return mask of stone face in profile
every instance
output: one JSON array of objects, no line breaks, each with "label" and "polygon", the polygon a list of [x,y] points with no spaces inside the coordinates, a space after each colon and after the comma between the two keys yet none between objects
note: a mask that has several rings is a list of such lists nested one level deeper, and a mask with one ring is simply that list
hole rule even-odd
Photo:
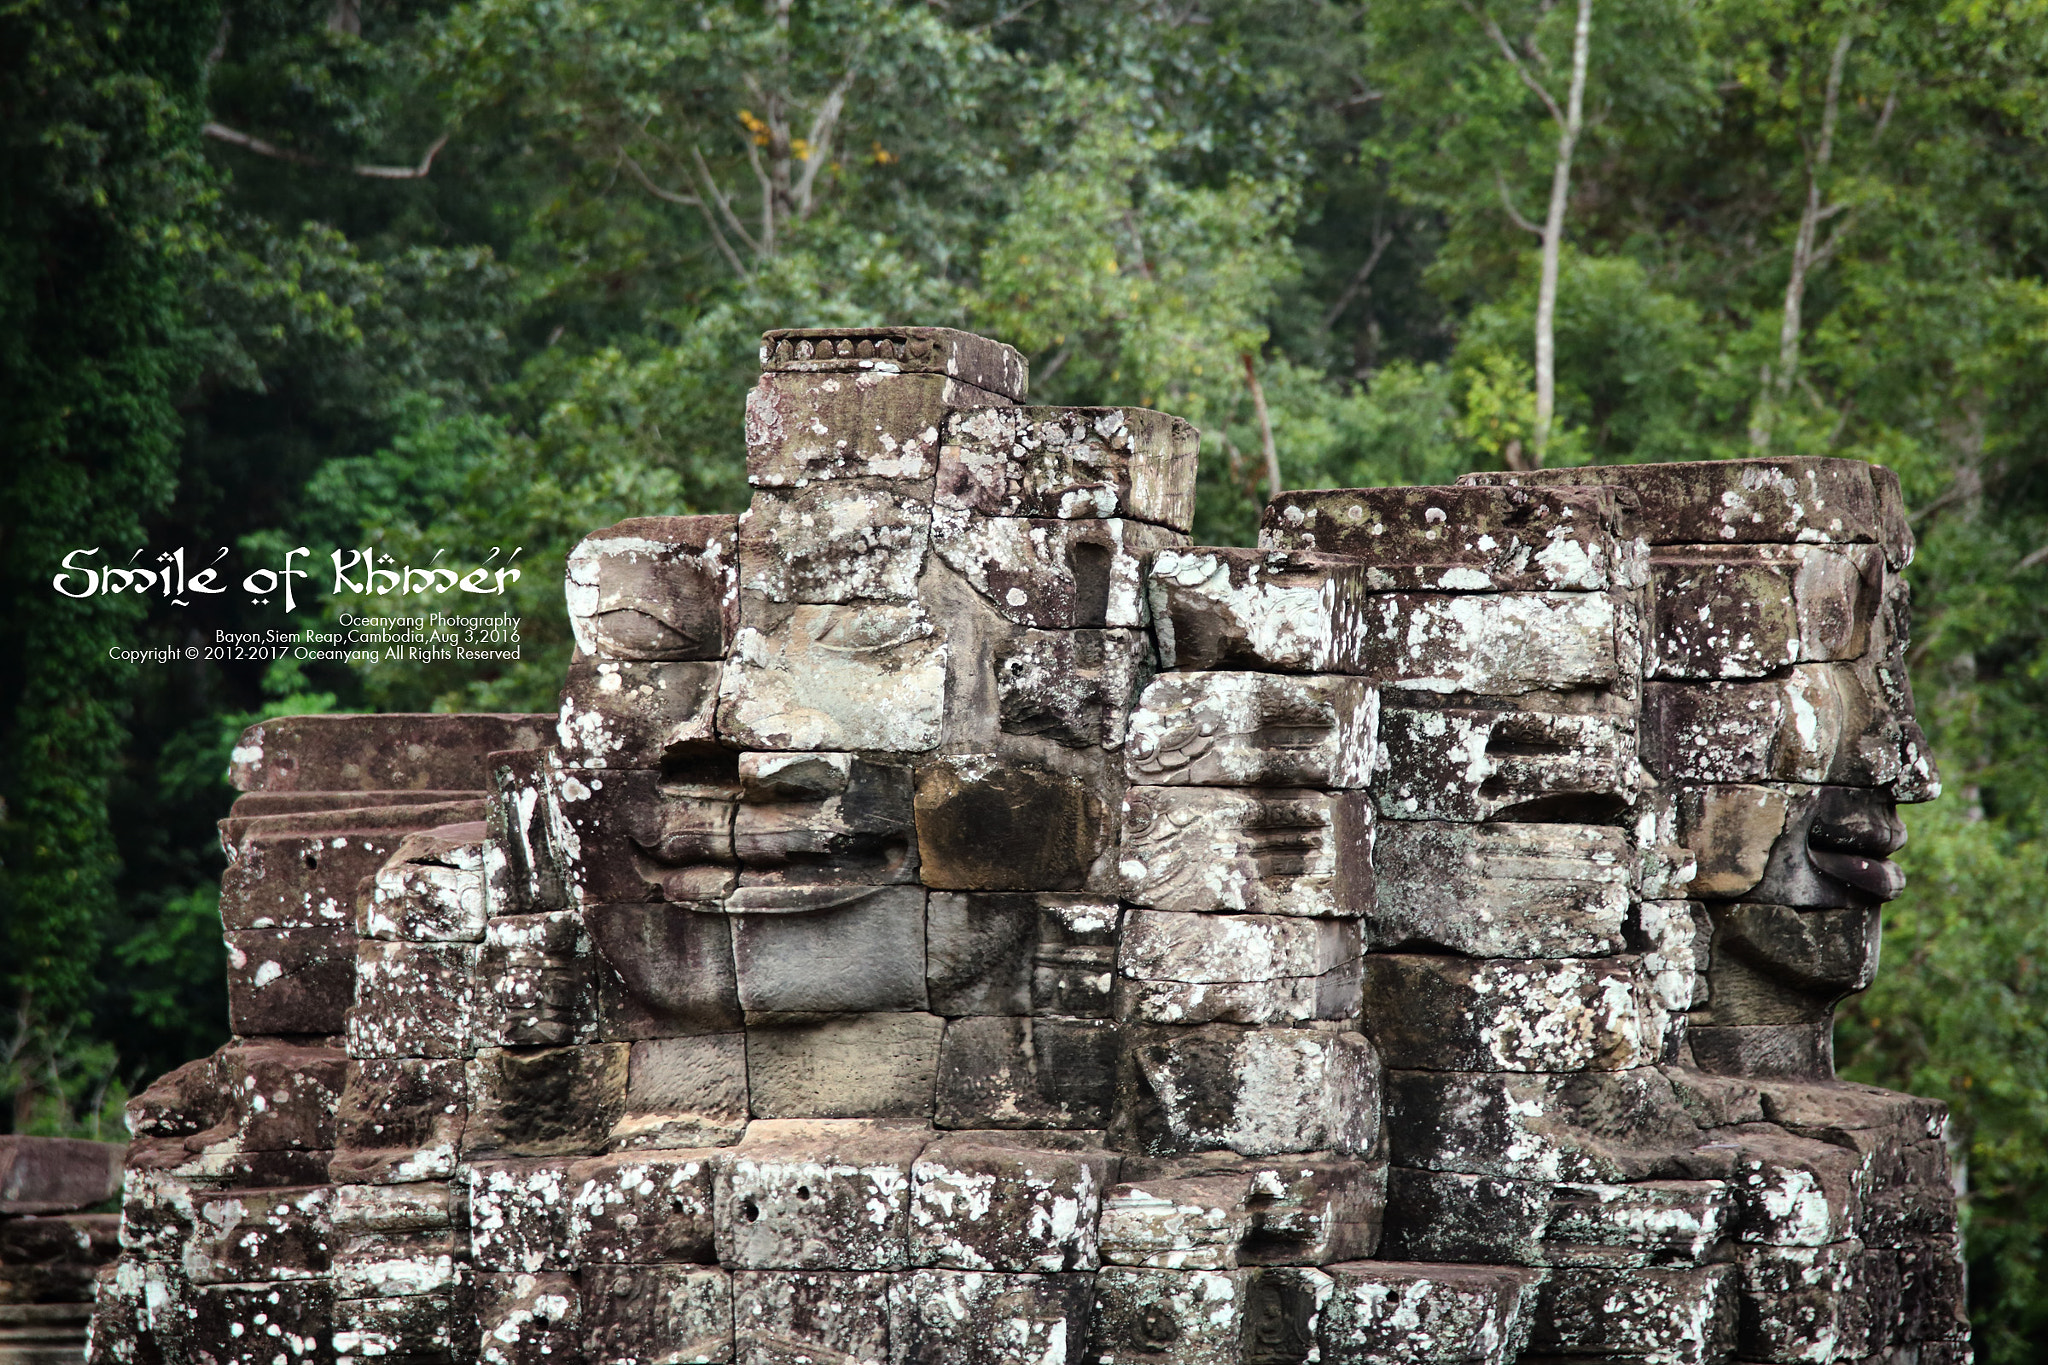
[{"label": "stone face in profile", "polygon": [[[1897,805],[1937,790],[1905,678],[1907,525],[1894,479],[1855,462],[1772,460],[1478,476],[1453,487],[1290,492],[1266,510],[1259,549],[1189,545],[1199,433],[1146,409],[1031,407],[1015,350],[948,329],[884,327],[769,332],[745,421],[751,505],[742,517],[644,517],[591,533],[566,566],[574,652],[554,716],[295,718],[243,737],[223,899],[235,1043],[137,1098],[120,1260],[99,1284],[100,1362],[198,1359],[232,1339],[314,1360],[386,1358],[430,1365],[1079,1365],[1295,1365],[1322,1362],[1952,1360],[1968,1355],[1940,1107],[1832,1080],[1831,1013],[1875,974],[1881,902],[1899,893]],[[59,1235],[0,1223],[0,1251]]]}]

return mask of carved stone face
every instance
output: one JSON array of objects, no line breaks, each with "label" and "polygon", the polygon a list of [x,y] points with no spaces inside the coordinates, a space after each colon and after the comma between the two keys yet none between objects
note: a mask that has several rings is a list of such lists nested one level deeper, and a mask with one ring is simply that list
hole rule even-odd
[{"label": "carved stone face", "polygon": [[1896,480],[1887,470],[1846,460],[1760,460],[1556,471],[1512,478],[1535,487],[1580,480],[1613,490],[1647,553],[1640,746],[1653,785],[1646,798],[1661,837],[1692,850],[1698,867],[1687,891],[1705,902],[1713,933],[1712,967],[1692,1020],[1692,1050],[1704,1066],[1743,1073],[1831,1074],[1828,1039],[1835,1004],[1871,982],[1877,967],[1879,906],[1903,890],[1904,877],[1890,857],[1905,841],[1896,805],[1932,799],[1940,788],[1914,714],[1906,661],[1909,594],[1901,574],[1913,551]]},{"label": "carved stone face", "polygon": [[[769,334],[746,423],[754,501],[745,517],[642,518],[592,534],[570,558],[568,600],[578,643],[551,749],[518,717],[326,717],[270,722],[245,738],[243,772],[311,801],[271,830],[259,798],[223,827],[239,856],[224,889],[236,1041],[220,1055],[139,1103],[122,1274],[101,1280],[95,1342],[165,1360],[263,1323],[306,1339],[418,1341],[456,1360],[805,1359],[959,1365],[1419,1359],[1768,1359],[1968,1357],[1940,1106],[1828,1079],[1830,1011],[1875,971],[1879,902],[1897,890],[1895,803],[1933,794],[1903,672],[1907,535],[1889,476],[1853,461],[1755,461],[1476,477],[1457,487],[1296,492],[1274,501],[1258,549],[1188,547],[1193,431],[1138,409],[1026,409],[1016,353],[963,333],[903,328]],[[401,820],[463,819],[400,842],[349,927],[325,887],[365,869],[355,844]],[[354,809],[333,803],[471,783],[486,768],[489,801]],[[335,836],[317,860],[300,818]]]}]

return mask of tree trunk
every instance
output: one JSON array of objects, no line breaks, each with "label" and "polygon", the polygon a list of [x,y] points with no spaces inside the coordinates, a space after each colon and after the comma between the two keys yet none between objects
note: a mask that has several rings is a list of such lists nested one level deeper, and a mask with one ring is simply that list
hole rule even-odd
[{"label": "tree trunk", "polygon": [[1803,298],[1811,271],[1830,256],[1839,237],[1840,226],[1823,247],[1815,244],[1820,223],[1842,211],[1843,205],[1823,206],[1823,183],[1830,164],[1839,106],[1839,95],[1846,59],[1853,41],[1853,30],[1845,28],[1835,46],[1825,87],[1820,138],[1807,163],[1807,193],[1793,247],[1792,260],[1782,308],[1779,352],[1774,374],[1767,369],[1749,434],[1752,445],[1760,449],[1769,446],[1777,403],[1789,395],[1798,368],[1803,328]]},{"label": "tree trunk", "polygon": [[1268,500],[1276,497],[1283,491],[1276,444],[1273,435],[1267,406],[1251,353],[1243,353],[1242,359],[1260,432],[1268,485]]},{"label": "tree trunk", "polygon": [[1555,349],[1554,320],[1563,229],[1569,193],[1571,163],[1583,121],[1583,96],[1588,64],[1593,0],[1578,0],[1573,47],[1573,64],[1564,120],[1559,134],[1549,206],[1542,233],[1541,268],[1534,338],[1536,398],[1530,453],[1533,466],[1542,467],[1555,415]]}]

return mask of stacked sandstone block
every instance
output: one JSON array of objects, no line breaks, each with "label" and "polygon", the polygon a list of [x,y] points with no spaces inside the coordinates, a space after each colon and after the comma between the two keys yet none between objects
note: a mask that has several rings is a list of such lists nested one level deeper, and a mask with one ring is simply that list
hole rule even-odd
[{"label": "stacked sandstone block", "polygon": [[1918,1351],[1924,1360],[1964,1352],[1960,1263],[1943,1111],[1913,1097],[1831,1083],[1833,1008],[1875,978],[1881,907],[1904,883],[1888,856],[1905,840],[1894,803],[1929,800],[1940,791],[1914,711],[1905,657],[1910,599],[1902,574],[1914,547],[1894,474],[1847,459],[1630,467],[1467,477],[1467,482],[1545,489],[1567,483],[1607,487],[1630,503],[1630,524],[1648,548],[1642,748],[1647,787],[1639,807],[1643,836],[1685,845],[1697,859],[1689,910],[1700,927],[1688,1049],[1703,1071],[1752,1080],[1764,1116],[1784,1134],[1741,1138],[1742,1172],[1805,1169],[1842,1189],[1826,1218],[1741,1235],[1761,1249],[1738,1255],[1745,1353],[1769,1359],[1820,1358],[1832,1340],[1839,1358]]},{"label": "stacked sandstone block", "polygon": [[[769,333],[746,419],[752,506],[743,517],[643,517],[591,534],[569,558],[567,596],[577,644],[557,717],[309,718],[259,726],[245,742],[225,895],[238,1042],[158,1085],[135,1109],[123,1262],[102,1284],[97,1359],[773,1365],[1184,1365],[1575,1360],[1939,1364],[1968,1358],[1940,1106],[1831,1081],[1811,1018],[1730,1013],[1837,987],[1842,910],[1780,889],[1801,866],[1883,889],[1884,790],[1913,799],[1902,598],[1848,586],[1828,547],[1865,573],[1890,539],[1805,496],[1768,544],[1689,525],[1644,477],[1287,495],[1271,508],[1259,550],[1190,547],[1195,432],[1143,409],[1026,407],[1022,358],[997,343],[937,328]],[[1697,776],[1666,757],[1698,743],[1680,721],[1736,685],[1814,697],[1811,662],[1870,679],[1889,709],[1843,707],[1796,762],[1774,718],[1765,778]],[[1766,620],[1797,642],[1758,677],[1676,672],[1703,605],[1749,650]],[[1849,462],[1737,462],[1701,498],[1828,477],[1881,490]],[[1727,816],[1752,788],[1797,801],[1862,788],[1771,830]],[[1747,693],[1732,694],[1723,749],[1754,738]],[[1777,848],[1804,821],[1826,827],[1804,863]]]},{"label": "stacked sandstone block", "polygon": [[252,727],[235,752],[231,778],[242,793],[221,830],[229,861],[222,896],[233,1042],[160,1080],[132,1104],[119,1263],[100,1276],[93,1360],[257,1362],[379,1355],[424,1359],[413,1343],[438,1336],[444,1354],[469,1290],[460,1185],[452,1185],[465,1103],[462,1073],[469,1040],[467,963],[484,926],[479,866],[487,753],[541,742],[546,716],[299,716]]},{"label": "stacked sandstone block", "polygon": [[118,1256],[119,1214],[93,1210],[115,1198],[120,1191],[122,1148],[117,1144],[56,1137],[0,1136],[0,1365],[74,1365],[82,1359],[98,1269]]}]

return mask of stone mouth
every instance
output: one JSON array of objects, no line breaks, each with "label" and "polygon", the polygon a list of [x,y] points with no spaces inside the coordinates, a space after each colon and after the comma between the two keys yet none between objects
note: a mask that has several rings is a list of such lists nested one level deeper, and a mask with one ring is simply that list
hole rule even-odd
[{"label": "stone mouth", "polygon": [[1809,826],[1806,851],[1809,862],[1824,875],[1884,901],[1897,897],[1905,887],[1905,874],[1888,856],[1906,844],[1907,834],[1890,794],[1878,790],[1834,789],[1824,795]]}]

